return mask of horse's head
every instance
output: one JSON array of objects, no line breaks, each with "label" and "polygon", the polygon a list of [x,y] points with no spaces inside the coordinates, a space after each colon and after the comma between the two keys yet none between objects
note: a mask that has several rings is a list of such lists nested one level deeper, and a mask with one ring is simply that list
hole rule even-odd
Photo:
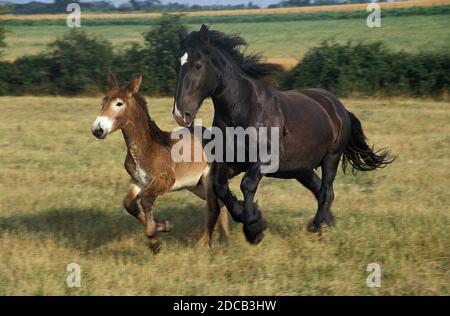
[{"label": "horse's head", "polygon": [[115,77],[112,73],[108,73],[108,94],[103,98],[100,111],[96,119],[93,124],[91,129],[94,136],[100,139],[104,139],[109,134],[123,127],[131,118],[132,111],[135,111],[138,105],[136,100],[135,95],[139,90],[142,80],[142,74],[134,78],[127,84],[123,86],[119,86]]},{"label": "horse's head", "polygon": [[200,31],[187,34],[186,30],[181,29],[179,33],[180,43],[180,48],[177,83],[172,114],[179,125],[189,127],[192,123],[199,109],[205,98],[212,95],[219,85],[218,72],[216,66],[208,48],[209,29],[203,24]]}]

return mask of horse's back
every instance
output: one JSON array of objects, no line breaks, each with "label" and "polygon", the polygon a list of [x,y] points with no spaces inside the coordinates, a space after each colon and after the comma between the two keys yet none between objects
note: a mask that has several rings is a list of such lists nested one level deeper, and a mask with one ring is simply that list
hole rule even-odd
[{"label": "horse's back", "polygon": [[324,90],[314,89],[309,89],[305,90],[291,90],[282,92],[278,99],[279,105],[283,112],[285,127],[285,139],[284,143],[285,159],[301,161],[304,167],[316,167],[320,162],[325,154],[331,150],[338,140],[342,123],[341,114],[344,109],[342,104],[330,93]]}]

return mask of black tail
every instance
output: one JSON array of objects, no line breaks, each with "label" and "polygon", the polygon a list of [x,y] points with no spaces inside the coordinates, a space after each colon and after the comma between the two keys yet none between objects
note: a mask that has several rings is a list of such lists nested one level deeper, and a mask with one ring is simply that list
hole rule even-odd
[{"label": "black tail", "polygon": [[351,121],[351,133],[349,141],[344,151],[342,159],[342,167],[345,174],[348,163],[352,166],[353,172],[358,171],[368,171],[386,167],[389,164],[393,162],[394,158],[387,149],[383,149],[376,151],[368,145],[359,119],[352,113],[348,111]]}]

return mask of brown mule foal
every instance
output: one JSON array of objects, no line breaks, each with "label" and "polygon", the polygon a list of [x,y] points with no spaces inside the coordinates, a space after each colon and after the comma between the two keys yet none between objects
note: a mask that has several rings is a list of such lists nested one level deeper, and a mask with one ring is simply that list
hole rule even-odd
[{"label": "brown mule foal", "polygon": [[[100,112],[92,127],[92,132],[97,138],[102,139],[116,130],[121,129],[127,146],[127,155],[125,161],[125,169],[131,178],[128,191],[123,201],[125,209],[132,215],[139,219],[145,226],[145,233],[149,240],[149,246],[154,253],[158,253],[161,247],[159,232],[169,231],[171,228],[169,223],[156,221],[153,214],[155,200],[160,196],[168,192],[183,189],[187,189],[207,201],[207,215],[205,232],[199,242],[201,246],[210,246],[212,234],[218,220],[219,222],[220,240],[226,240],[228,233],[228,217],[226,209],[217,198],[213,189],[213,164],[208,164],[205,153],[201,162],[185,162],[175,163],[171,156],[171,149],[174,144],[181,145],[177,142],[187,141],[185,137],[178,140],[172,140],[169,132],[162,131],[149,116],[145,99],[138,93],[142,80],[142,76],[137,76],[127,85],[119,86],[115,77],[111,72],[108,76],[108,86],[109,92],[102,102]],[[191,133],[190,145],[193,152],[194,146],[202,146],[202,140],[197,138]],[[143,211],[138,207],[139,200]]]}]

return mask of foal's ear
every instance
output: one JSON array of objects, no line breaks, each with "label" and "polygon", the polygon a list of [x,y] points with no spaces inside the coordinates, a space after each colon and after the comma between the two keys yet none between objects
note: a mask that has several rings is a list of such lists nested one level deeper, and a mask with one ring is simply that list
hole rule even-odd
[{"label": "foal's ear", "polygon": [[209,28],[204,24],[202,24],[202,25],[199,32],[200,36],[200,40],[203,42],[208,42],[209,36],[208,37]]},{"label": "foal's ear", "polygon": [[113,88],[118,86],[118,83],[116,78],[114,74],[110,71],[109,70],[107,77],[107,82],[108,88],[109,90],[113,89]]},{"label": "foal's ear", "polygon": [[128,87],[129,91],[132,93],[136,93],[139,91],[142,81],[143,74],[142,73],[132,79],[129,84]]}]

